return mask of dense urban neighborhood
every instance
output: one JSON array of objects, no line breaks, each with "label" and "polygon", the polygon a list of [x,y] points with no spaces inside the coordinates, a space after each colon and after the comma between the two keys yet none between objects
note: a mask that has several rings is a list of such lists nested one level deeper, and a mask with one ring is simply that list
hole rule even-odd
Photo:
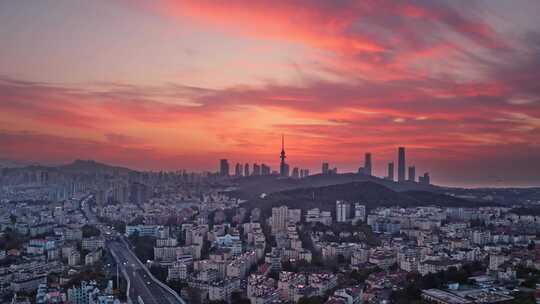
[{"label": "dense urban neighborhood", "polygon": [[513,204],[496,202],[496,197],[486,197],[484,188],[470,201],[458,190],[445,189],[446,194],[423,194],[429,198],[425,203],[403,199],[403,194],[370,181],[347,183],[334,192],[331,185],[311,189],[310,203],[300,204],[306,187],[273,193],[261,193],[254,199],[241,198],[244,181],[307,183],[316,183],[319,178],[334,179],[331,175],[292,177],[285,179],[271,175],[243,176],[244,171],[232,176],[208,173],[200,174],[181,172],[138,172],[87,161],[78,161],[63,168],[28,167],[2,170],[1,214],[0,291],[4,303],[72,303],[76,304],[159,303],[326,303],[330,304],[383,303],[536,303],[540,278],[540,216],[534,200]]}]

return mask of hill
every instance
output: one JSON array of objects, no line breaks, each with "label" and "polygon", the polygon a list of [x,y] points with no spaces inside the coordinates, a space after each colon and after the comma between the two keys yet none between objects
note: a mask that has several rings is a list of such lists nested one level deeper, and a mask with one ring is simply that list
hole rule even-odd
[{"label": "hill", "polygon": [[99,173],[121,173],[125,174],[136,171],[124,167],[114,166],[90,160],[76,160],[69,164],[58,166],[56,168],[61,171],[65,172],[74,173],[88,174]]},{"label": "hill", "polygon": [[458,207],[467,207],[485,205],[487,203],[478,203],[442,194],[425,191],[405,191],[401,192],[395,191],[377,183],[371,182],[353,182],[349,183],[318,187],[299,188],[271,193],[264,198],[253,198],[243,205],[249,209],[257,207],[261,209],[263,215],[269,215],[272,207],[285,205],[291,208],[295,208],[305,210],[313,208],[317,208],[328,211],[335,211],[335,200],[344,200],[352,202],[360,202],[370,209],[382,206],[399,206],[408,207],[434,205]]},{"label": "hill", "polygon": [[392,190],[400,192],[403,191],[418,191],[443,192],[445,188],[432,185],[425,185],[411,182],[399,183],[372,176],[352,173],[343,173],[345,174],[327,175],[323,175],[319,174],[300,179],[286,178],[277,178],[274,176],[256,176],[245,178],[239,178],[235,180],[238,186],[237,196],[246,199],[252,199],[258,197],[263,193],[267,194],[272,193],[296,189],[307,188],[321,187],[358,182],[368,182],[380,185]]},{"label": "hill", "polygon": [[35,165],[31,165],[20,167],[5,168],[3,173],[8,174],[20,172],[27,172],[46,171],[50,173],[52,172],[61,174],[87,176],[95,176],[96,174],[111,175],[127,175],[133,172],[138,172],[128,168],[108,165],[91,160],[76,160],[73,162],[68,164],[55,166]]}]

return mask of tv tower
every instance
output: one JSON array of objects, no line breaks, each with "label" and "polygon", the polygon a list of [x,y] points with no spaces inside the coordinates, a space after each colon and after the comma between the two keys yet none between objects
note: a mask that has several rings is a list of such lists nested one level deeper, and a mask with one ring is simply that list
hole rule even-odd
[{"label": "tv tower", "polygon": [[280,155],[280,161],[281,159],[280,166],[280,176],[284,177],[288,176],[287,164],[285,162],[286,156],[284,148],[284,136],[282,133],[282,149]]}]

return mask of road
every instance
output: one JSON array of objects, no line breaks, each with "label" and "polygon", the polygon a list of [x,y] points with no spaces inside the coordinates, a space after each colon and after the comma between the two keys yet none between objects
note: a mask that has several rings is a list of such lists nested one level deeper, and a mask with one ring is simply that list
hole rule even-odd
[{"label": "road", "polygon": [[177,303],[184,304],[176,299],[173,295],[151,279],[133,252],[126,247],[121,241],[113,241],[108,243],[108,247],[112,254],[117,258],[122,271],[125,275],[126,273],[129,278],[130,283],[129,296],[133,303],[137,303],[138,296],[140,296],[145,304],[168,304]]},{"label": "road", "polygon": [[[107,239],[107,248],[116,259],[124,275],[128,277],[130,284],[129,292],[128,296],[132,303],[143,304],[186,304],[182,301],[180,301],[172,294],[153,280],[148,274],[146,269],[141,264],[135,254],[122,242],[118,240],[113,240],[115,233],[108,227],[102,224],[96,216],[90,209],[89,202],[92,196],[90,195],[82,199],[81,204],[81,208],[88,220],[88,223],[96,226]],[[139,295],[143,301],[143,303],[138,302]]]}]

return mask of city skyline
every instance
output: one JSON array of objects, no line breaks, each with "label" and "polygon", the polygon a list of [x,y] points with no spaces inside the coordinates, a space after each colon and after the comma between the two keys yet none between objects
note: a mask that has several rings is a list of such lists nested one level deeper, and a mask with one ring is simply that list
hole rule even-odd
[{"label": "city skyline", "polygon": [[401,183],[416,183],[426,185],[431,185],[431,177],[429,172],[427,171],[417,177],[415,165],[409,166],[406,165],[405,147],[398,147],[397,154],[398,164],[398,179],[394,180],[394,175],[393,162],[388,163],[387,174],[378,176],[373,174],[372,167],[372,156],[370,152],[365,152],[363,166],[359,167],[357,172],[341,171],[336,167],[330,168],[329,162],[321,162],[321,171],[319,172],[293,166],[292,173],[289,164],[285,162],[286,157],[284,141],[284,135],[282,135],[281,150],[279,157],[279,171],[273,169],[265,163],[258,164],[257,161],[251,165],[253,169],[249,171],[250,163],[244,165],[237,161],[234,170],[234,175],[230,171],[229,159],[220,159],[218,172],[216,173],[221,177],[231,177],[268,176],[272,175],[277,177],[298,179],[307,177],[311,175],[333,175],[345,173],[355,173],[366,176],[375,177],[384,180]]},{"label": "city skyline", "polygon": [[386,176],[389,161],[398,169],[397,147],[407,147],[404,180],[408,179],[409,166],[413,166],[416,178],[429,171],[434,184],[471,187],[539,186],[540,182],[540,94],[537,83],[540,69],[540,35],[534,13],[540,9],[536,1],[421,1],[409,3],[382,2],[298,2],[232,1],[226,4],[212,1],[58,1],[7,1],[0,3],[1,40],[5,42],[0,57],[0,166],[8,160],[25,163],[62,164],[78,159],[89,159],[139,170],[166,170],[215,171],[218,159],[229,159],[232,171],[237,163],[265,163],[279,172],[279,158],[275,157],[281,134],[287,136],[287,163],[293,168],[309,168],[312,173],[320,171],[322,161],[345,172],[357,172],[367,153],[372,153],[372,175]]}]

